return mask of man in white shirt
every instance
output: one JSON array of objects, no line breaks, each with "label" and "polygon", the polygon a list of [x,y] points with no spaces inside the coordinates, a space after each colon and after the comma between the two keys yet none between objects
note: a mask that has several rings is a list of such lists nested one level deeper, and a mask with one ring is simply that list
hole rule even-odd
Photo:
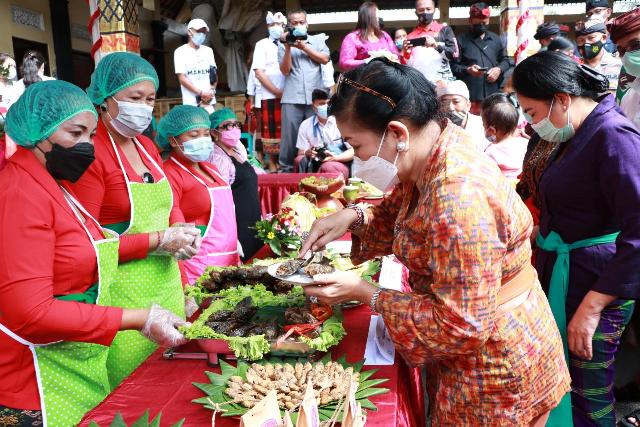
[{"label": "man in white shirt", "polygon": [[214,112],[215,98],[215,89],[217,82],[217,67],[212,48],[203,45],[210,30],[203,19],[193,19],[188,24],[188,30],[189,42],[174,51],[174,68],[181,85],[183,104],[203,107],[210,113]]},{"label": "man in white shirt", "polygon": [[282,96],[285,78],[280,69],[278,58],[278,48],[287,18],[280,12],[273,13],[267,12],[266,21],[269,33],[268,37],[257,42],[254,51],[251,69],[259,83],[256,89],[255,97],[260,100],[261,122],[261,133],[263,152],[269,156],[269,168],[271,172],[276,172],[278,165],[278,158],[280,150],[281,134],[281,105],[280,100]]},{"label": "man in white shirt", "polygon": [[296,146],[298,150],[298,155],[294,161],[295,169],[301,172],[337,173],[342,174],[346,181],[349,177],[350,165],[354,156],[354,150],[349,144],[343,141],[334,116],[328,116],[329,93],[323,89],[315,89],[312,93],[312,105],[315,115],[303,121],[299,128]]},{"label": "man in white shirt", "polygon": [[470,113],[471,107],[470,94],[467,86],[463,80],[455,80],[450,82],[439,81],[436,86],[436,91],[440,104],[441,109],[453,123],[465,129],[473,138],[479,151],[484,151],[490,143],[484,136],[485,134],[483,122],[481,117]]}]

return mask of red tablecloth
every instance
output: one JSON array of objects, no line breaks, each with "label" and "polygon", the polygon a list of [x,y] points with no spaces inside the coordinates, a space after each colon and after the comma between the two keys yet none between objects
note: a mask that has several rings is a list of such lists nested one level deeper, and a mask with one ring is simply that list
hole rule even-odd
[{"label": "red tablecloth", "polygon": [[[194,386],[191,382],[208,382],[204,372],[208,370],[218,372],[220,369],[208,367],[205,360],[163,360],[161,351],[157,351],[135,371],[110,395],[97,407],[86,415],[80,425],[87,426],[92,419],[100,425],[109,425],[115,414],[121,411],[127,423],[131,423],[148,409],[153,416],[162,410],[162,425],[168,425],[186,417],[185,426],[210,426],[212,412],[199,405],[191,403],[191,400],[204,396],[202,392]],[[370,398],[378,408],[378,412],[369,412],[367,425],[372,426],[423,427],[425,423],[424,414],[424,397],[418,371],[410,368],[396,354],[396,363],[391,366],[367,366],[363,369],[380,369],[373,378],[389,378],[388,382],[380,386],[389,388],[391,392]],[[346,338],[331,351],[335,360],[346,353],[348,363],[354,363],[363,359],[371,312],[367,306],[362,306],[344,310],[344,324],[348,334]],[[216,427],[227,427],[239,425],[239,419],[219,417],[216,421]]]},{"label": "red tablecloth", "polygon": [[284,173],[280,174],[268,174],[258,175],[258,186],[262,216],[269,213],[275,214],[278,212],[282,201],[289,195],[298,191],[298,185],[301,179],[308,176],[315,176],[331,178],[341,177],[341,174],[319,173],[310,174],[294,173]]}]

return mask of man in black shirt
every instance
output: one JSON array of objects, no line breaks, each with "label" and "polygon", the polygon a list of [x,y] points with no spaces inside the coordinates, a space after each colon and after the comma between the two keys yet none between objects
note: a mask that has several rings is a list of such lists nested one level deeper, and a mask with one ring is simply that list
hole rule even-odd
[{"label": "man in black shirt", "polygon": [[509,69],[510,65],[500,38],[498,35],[488,30],[490,18],[490,11],[486,3],[477,3],[471,6],[469,22],[471,26],[470,31],[461,35],[458,39],[460,54],[458,61],[452,64],[454,75],[466,83],[470,91],[470,99],[472,103],[471,113],[478,114],[480,110],[480,103],[488,96],[499,91],[504,73]]}]

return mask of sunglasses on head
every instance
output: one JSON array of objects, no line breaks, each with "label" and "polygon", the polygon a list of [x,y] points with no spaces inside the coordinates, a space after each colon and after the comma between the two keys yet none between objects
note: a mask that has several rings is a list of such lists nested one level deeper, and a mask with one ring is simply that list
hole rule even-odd
[{"label": "sunglasses on head", "polygon": [[230,130],[234,128],[236,128],[241,129],[242,125],[242,123],[238,121],[234,121],[236,122],[231,122],[223,124],[222,123],[219,127],[218,125],[218,129],[226,130]]}]

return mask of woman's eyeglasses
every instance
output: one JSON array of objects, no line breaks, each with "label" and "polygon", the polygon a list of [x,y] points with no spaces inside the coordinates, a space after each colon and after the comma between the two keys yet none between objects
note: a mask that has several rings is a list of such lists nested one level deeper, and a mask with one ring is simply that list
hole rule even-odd
[{"label": "woman's eyeglasses", "polygon": [[232,129],[235,128],[241,129],[242,127],[242,123],[238,121],[234,121],[236,122],[231,122],[223,124],[218,127],[218,129],[224,130],[228,130],[227,131]]},{"label": "woman's eyeglasses", "polygon": [[394,110],[396,107],[396,103],[391,98],[376,91],[360,83],[354,81],[348,78],[341,74],[338,79],[336,89],[336,94],[340,94],[341,89],[344,87],[344,84],[347,84],[359,90],[374,96],[383,100],[387,102]]}]

